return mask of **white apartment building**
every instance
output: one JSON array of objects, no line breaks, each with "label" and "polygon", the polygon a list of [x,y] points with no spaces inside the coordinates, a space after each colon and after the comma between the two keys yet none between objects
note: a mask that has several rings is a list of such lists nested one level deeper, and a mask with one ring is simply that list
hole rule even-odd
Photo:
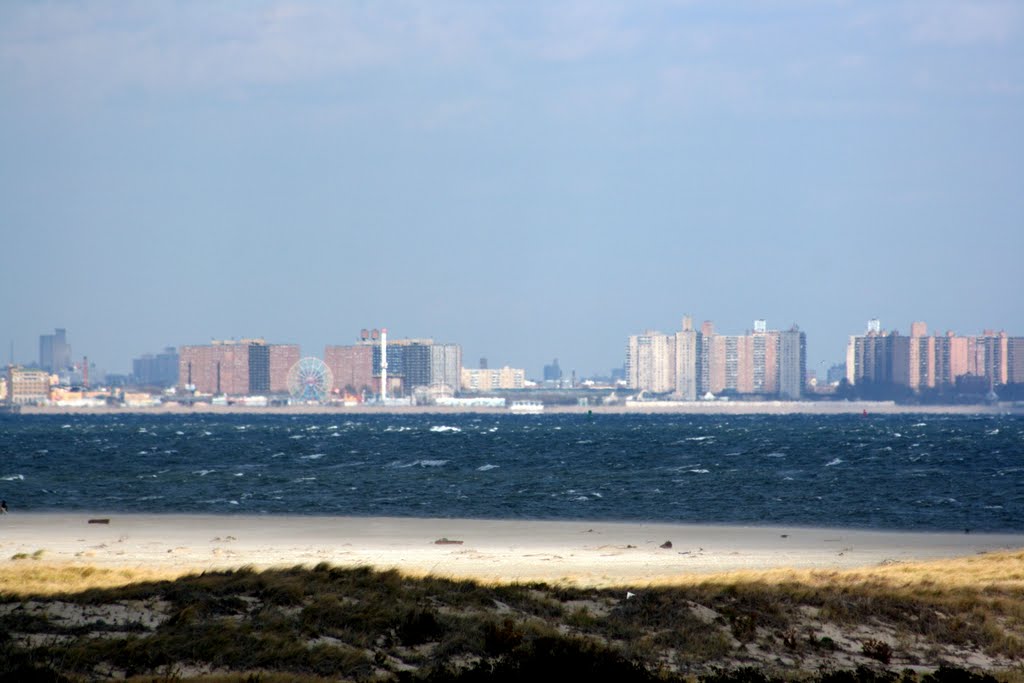
[{"label": "white apartment building", "polygon": [[467,368],[461,368],[461,385],[463,391],[477,392],[512,389],[521,389],[525,387],[525,369],[506,367],[493,369]]},{"label": "white apartment building", "polygon": [[630,388],[653,393],[667,393],[676,391],[676,334],[668,335],[655,331],[648,331],[642,334],[629,336],[626,363],[626,373]]}]

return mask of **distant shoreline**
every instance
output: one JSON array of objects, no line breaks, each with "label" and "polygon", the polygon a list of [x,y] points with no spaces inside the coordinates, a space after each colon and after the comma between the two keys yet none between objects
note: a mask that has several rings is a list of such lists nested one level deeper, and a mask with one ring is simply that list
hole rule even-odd
[{"label": "distant shoreline", "polygon": [[[936,415],[1024,415],[1024,405],[1008,403],[989,405],[900,405],[890,402],[852,401],[808,402],[786,401],[711,401],[660,403],[654,402],[607,406],[545,405],[545,414],[590,414],[595,415],[654,414],[703,415],[861,415],[909,415],[913,414]],[[459,406],[320,406],[314,405],[254,407],[250,406],[197,404],[190,406],[173,403],[150,407],[111,406],[91,407],[45,406],[21,406],[21,415],[101,415],[108,414],[173,415],[188,414],[221,415],[243,414],[250,415],[294,415],[465,414],[512,415],[507,408]]]}]

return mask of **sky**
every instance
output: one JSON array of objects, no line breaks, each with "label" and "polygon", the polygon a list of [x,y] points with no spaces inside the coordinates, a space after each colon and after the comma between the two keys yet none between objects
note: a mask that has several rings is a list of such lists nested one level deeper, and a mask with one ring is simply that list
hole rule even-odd
[{"label": "sky", "polygon": [[776,330],[798,324],[807,334],[809,370],[820,372],[844,358],[846,340],[873,318],[905,334],[914,320],[971,335],[992,328],[1024,336],[1024,4],[1014,1],[673,0],[474,2],[315,2],[311,1],[157,2],[5,0],[0,7],[0,347],[18,362],[38,361],[38,336],[64,326],[74,352],[110,372],[129,372],[132,358],[170,346],[246,337],[301,344],[304,355],[322,356],[324,344],[351,344],[363,327],[463,344],[464,364],[523,367],[535,378],[552,358],[580,376],[603,375],[623,364],[628,334],[675,331],[686,313],[731,335],[745,332],[760,317]]}]

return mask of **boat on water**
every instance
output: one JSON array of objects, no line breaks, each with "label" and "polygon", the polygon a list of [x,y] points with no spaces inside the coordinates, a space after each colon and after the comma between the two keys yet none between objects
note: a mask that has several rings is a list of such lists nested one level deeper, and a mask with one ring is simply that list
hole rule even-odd
[{"label": "boat on water", "polygon": [[510,412],[517,414],[544,414],[544,403],[540,401],[520,400],[522,401],[513,401],[509,408]]}]

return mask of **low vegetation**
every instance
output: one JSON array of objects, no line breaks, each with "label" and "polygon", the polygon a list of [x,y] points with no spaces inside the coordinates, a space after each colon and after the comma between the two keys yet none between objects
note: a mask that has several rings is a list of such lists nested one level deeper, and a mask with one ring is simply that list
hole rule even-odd
[{"label": "low vegetation", "polygon": [[490,585],[435,577],[410,578],[397,572],[321,565],[259,572],[247,569],[173,577],[128,571],[10,562],[0,574],[0,681],[31,680],[76,681],[110,677],[142,680],[273,681],[296,680],[495,681],[542,678],[763,683],[786,680],[924,682],[1024,680],[1024,553],[1012,552],[938,563],[889,566],[854,572],[779,572],[684,578],[672,585],[601,588],[537,584]]},{"label": "low vegetation", "polygon": [[42,557],[45,551],[41,549],[39,549],[30,554],[28,553],[17,553],[11,556],[11,560],[25,560],[29,559],[36,560],[40,560]]}]

